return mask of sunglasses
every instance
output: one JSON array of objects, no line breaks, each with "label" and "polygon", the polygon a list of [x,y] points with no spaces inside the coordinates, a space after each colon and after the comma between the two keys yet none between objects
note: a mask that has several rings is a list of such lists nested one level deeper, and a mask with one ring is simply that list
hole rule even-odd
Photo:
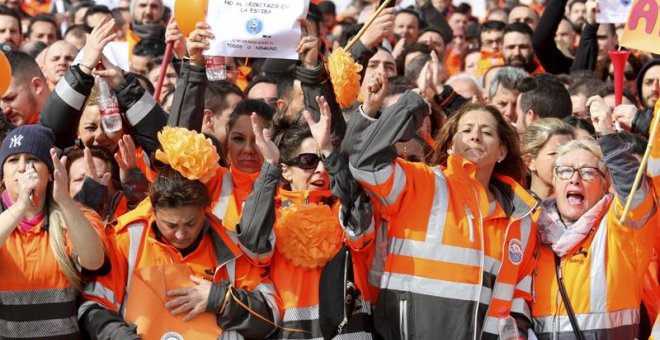
[{"label": "sunglasses", "polygon": [[309,170],[316,169],[321,159],[319,155],[315,153],[303,153],[288,161],[283,163],[290,166],[296,166],[300,168],[305,170]]}]

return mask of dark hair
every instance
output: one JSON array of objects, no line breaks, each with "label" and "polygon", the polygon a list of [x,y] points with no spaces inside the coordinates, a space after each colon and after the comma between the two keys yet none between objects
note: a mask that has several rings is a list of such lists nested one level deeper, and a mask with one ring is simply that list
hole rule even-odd
[{"label": "dark hair", "polygon": [[293,86],[295,77],[292,73],[286,73],[281,75],[281,76],[277,78],[277,94],[278,98],[290,102],[290,96],[293,90]]},{"label": "dark hair", "polygon": [[147,37],[140,40],[133,48],[133,55],[140,56],[146,56],[154,58],[156,57],[163,56],[166,48],[165,42],[161,39],[153,37]]},{"label": "dark hair", "polygon": [[430,55],[432,49],[427,45],[415,42],[411,44],[406,45],[400,55],[396,58],[395,62],[397,70],[397,74],[405,74],[405,60],[408,55],[412,53],[419,52],[425,54]]},{"label": "dark hair", "polygon": [[590,121],[585,119],[580,118],[573,116],[569,116],[562,119],[562,120],[568,124],[578,129],[582,129],[587,131],[590,135],[594,136],[596,132],[594,127]]},{"label": "dark hair", "polygon": [[230,107],[226,99],[230,93],[237,95],[243,100],[244,96],[241,90],[235,85],[227,81],[212,81],[208,83],[205,93],[205,99],[204,108],[213,111],[216,115]]},{"label": "dark hair", "polygon": [[580,94],[584,95],[588,98],[592,96],[597,94],[598,92],[605,84],[603,81],[594,77],[584,77],[580,78],[574,78],[574,80],[568,88],[569,95],[576,95]]},{"label": "dark hair", "polygon": [[34,59],[27,54],[23,52],[17,51],[11,51],[5,53],[10,65],[12,72],[12,77],[15,79],[21,78],[23,80],[30,79],[36,77],[46,80],[39,66]]},{"label": "dark hair", "polygon": [[495,20],[491,20],[482,24],[481,27],[480,33],[482,34],[486,32],[495,31],[499,31],[503,32],[504,31],[507,24],[501,21]]},{"label": "dark hair", "polygon": [[111,10],[111,12],[114,19],[115,19],[116,25],[120,30],[126,23],[122,14],[122,12],[126,12],[130,14],[130,10],[128,8],[124,7],[116,7]]},{"label": "dark hair", "polygon": [[[614,93],[614,85],[610,83],[607,83],[602,87],[598,90],[597,94],[602,97],[615,94]],[[635,100],[634,96],[630,90],[625,88],[623,90],[623,97],[627,98],[632,104],[635,104]]]},{"label": "dark hair", "polygon": [[406,8],[400,10],[395,14],[395,18],[401,14],[408,14],[413,16],[417,19],[418,25],[418,29],[421,29],[422,27],[422,21],[420,17],[419,13],[414,10]]},{"label": "dark hair", "polygon": [[68,36],[70,34],[77,38],[84,38],[87,33],[91,33],[91,29],[85,25],[79,24],[77,25],[73,25],[68,27],[64,35],[64,37]]},{"label": "dark hair", "polygon": [[83,18],[83,20],[84,24],[91,28],[91,27],[88,22],[88,18],[93,15],[98,13],[103,14],[107,14],[111,16],[113,16],[112,12],[107,6],[103,5],[94,5],[88,9]]},{"label": "dark hair", "polygon": [[251,99],[244,99],[235,106],[229,117],[227,124],[227,135],[232,130],[238,119],[242,116],[251,116],[253,112],[256,113],[258,117],[262,119],[265,124],[272,123],[275,112],[274,108],[261,100]]},{"label": "dark hair", "polygon": [[446,38],[441,30],[435,27],[426,27],[420,31],[419,36],[420,37],[424,34],[429,32],[438,34],[441,38],[443,40],[443,44],[446,46],[448,44]]},{"label": "dark hair", "polygon": [[56,34],[56,38],[58,41],[61,37],[60,36],[60,31],[58,28],[56,21],[52,15],[46,14],[38,14],[31,18],[30,19],[26,35],[30,36],[32,32],[32,28],[35,23],[40,22],[45,22],[49,23],[55,27]]},{"label": "dark hair", "polygon": [[278,82],[272,77],[265,75],[260,75],[253,78],[245,89],[244,94],[247,96],[252,88],[257,85],[257,84],[262,83],[272,84],[277,86]]},{"label": "dark hair", "polygon": [[318,4],[318,7],[321,13],[325,15],[332,14],[332,15],[336,15],[336,8],[335,4],[331,1],[325,1]]},{"label": "dark hair", "polygon": [[[97,146],[85,146],[85,148],[89,149],[93,157],[101,159],[110,169],[111,179],[114,185],[117,189],[121,188],[121,184],[119,174],[119,168],[112,154],[107,150]],[[74,147],[72,148],[64,150],[64,154],[67,158],[66,169],[68,174],[70,170],[72,163],[76,160],[84,157],[84,148]]]},{"label": "dark hair", "polygon": [[[70,16],[71,22],[75,22],[75,18],[76,14],[80,9],[87,8],[87,10],[92,7],[96,4],[92,1],[81,1],[75,5],[70,11]],[[87,21],[83,19],[83,24]]]},{"label": "dark hair", "polygon": [[569,7],[569,11],[571,11],[573,7],[576,3],[580,3],[585,4],[586,2],[586,0],[574,0],[570,2]]},{"label": "dark hair", "polygon": [[48,46],[48,45],[42,41],[38,40],[34,40],[32,41],[28,41],[22,44],[21,48],[19,50],[27,54],[33,58],[34,59],[44,50],[49,47]]},{"label": "dark hair", "polygon": [[218,164],[221,166],[226,168],[229,167],[229,163],[227,159],[227,156],[225,152],[225,149],[222,144],[213,134],[209,133],[203,133],[205,137],[209,139],[212,143],[216,149],[217,152],[219,156],[219,159]]},{"label": "dark hair", "polygon": [[307,124],[296,124],[298,125],[285,126],[287,127],[280,126],[281,130],[276,134],[275,141],[280,151],[280,159],[283,161],[287,161],[297,156],[298,150],[303,142],[308,138],[312,138],[311,130]]},{"label": "dark hair", "polygon": [[632,150],[631,150],[633,154],[638,156],[643,157],[647,148],[648,140],[643,136],[625,131],[623,131],[618,133],[620,140],[625,143],[631,145]]},{"label": "dark hair", "polygon": [[531,110],[541,118],[563,118],[572,115],[572,103],[569,92],[566,89],[557,76],[551,74],[544,73],[538,74],[533,77],[524,78],[519,81],[518,88],[521,94],[520,101],[520,111],[525,112]]},{"label": "dark hair", "polygon": [[492,173],[508,176],[512,178],[519,183],[524,183],[524,165],[521,156],[518,134],[504,119],[498,109],[491,105],[486,105],[475,103],[468,103],[461,107],[455,114],[450,117],[440,131],[436,139],[436,149],[432,157],[432,164],[439,165],[447,165],[448,152],[454,136],[458,130],[458,124],[462,116],[473,111],[485,111],[491,114],[497,122],[497,133],[501,143],[505,147],[507,151],[505,158],[501,162],[497,162]]},{"label": "dark hair", "polygon": [[407,68],[405,68],[404,76],[411,82],[416,82],[423,69],[427,62],[431,61],[431,57],[429,53],[423,54],[416,57],[412,59],[409,63]]},{"label": "dark hair", "polygon": [[149,197],[154,210],[165,208],[198,207],[203,208],[207,207],[211,202],[211,197],[205,184],[198,180],[189,180],[183,176],[177,171],[168,166],[164,166],[159,172],[149,190]]},{"label": "dark hair", "polygon": [[533,32],[531,28],[527,24],[518,22],[514,22],[505,26],[504,33],[504,35],[511,32],[516,32],[528,35],[530,38],[533,36]]}]

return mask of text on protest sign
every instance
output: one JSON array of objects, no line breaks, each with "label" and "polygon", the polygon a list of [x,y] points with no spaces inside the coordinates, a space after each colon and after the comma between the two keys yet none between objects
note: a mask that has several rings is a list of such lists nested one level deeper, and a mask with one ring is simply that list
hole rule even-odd
[{"label": "text on protest sign", "polygon": [[295,49],[300,39],[301,33],[299,19],[306,16],[310,0],[210,0],[207,15],[207,21],[216,38],[210,42],[210,48],[203,54],[211,56],[223,56],[269,58],[299,59]]},{"label": "text on protest sign", "polygon": [[624,31],[620,40],[620,45],[626,47],[654,53],[660,53],[660,29],[659,14],[660,6],[657,0],[635,0],[631,7],[627,22],[624,27]]}]

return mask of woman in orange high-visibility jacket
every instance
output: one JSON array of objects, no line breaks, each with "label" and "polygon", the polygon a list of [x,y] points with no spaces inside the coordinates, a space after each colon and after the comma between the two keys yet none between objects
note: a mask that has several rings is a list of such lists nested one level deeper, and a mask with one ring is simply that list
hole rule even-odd
[{"label": "woman in orange high-visibility jacket", "polygon": [[[555,196],[542,201],[542,209],[537,221],[541,245],[534,280],[534,301],[532,305],[534,331],[539,339],[633,339],[638,337],[643,279],[649,263],[658,223],[657,206],[649,178],[645,176],[632,202],[632,206],[623,225],[620,220],[626,200],[629,195],[640,163],[614,130],[610,109],[599,96],[588,99],[592,120],[598,134],[597,143],[591,139],[581,139],[572,141],[558,148],[553,181]],[[657,161],[650,159],[647,170],[650,176],[658,176],[660,172]],[[615,189],[615,194],[608,193],[611,181]]]},{"label": "woman in orange high-visibility jacket", "polygon": [[[320,295],[325,293],[320,288],[324,267],[338,252],[345,239],[352,257],[354,284],[361,294],[352,294],[354,301],[358,302],[345,325],[333,327],[342,329],[336,339],[371,339],[372,326],[367,271],[373,247],[374,225],[369,199],[352,177],[338,150],[333,149],[330,136],[330,109],[323,99],[317,97],[321,111],[320,123],[313,123],[310,114],[305,115],[309,125],[286,126],[278,136],[280,148],[260,135],[260,127],[253,122],[258,144],[265,159],[262,174],[255,184],[255,189],[246,203],[238,230],[242,248],[253,260],[262,265],[269,265],[272,279],[283,305],[282,326],[273,337],[279,339],[316,339],[329,336],[323,330],[325,308]],[[286,181],[286,185],[278,190],[280,177]],[[342,286],[341,278],[337,278],[336,285]],[[345,305],[342,297],[339,305]]]},{"label": "woman in orange high-visibility jacket", "polygon": [[213,178],[223,176],[226,170],[218,167],[218,157],[211,142],[202,135],[182,128],[167,128],[158,136],[164,150],[156,153],[156,159],[166,164],[150,187],[149,198],[134,210],[119,218],[117,224],[112,271],[87,286],[83,296],[85,300],[78,311],[82,326],[95,339],[150,339],[173,338],[198,339],[236,338],[264,338],[272,332],[279,319],[278,302],[266,270],[253,265],[242,253],[237,243],[236,236],[228,231],[209,212],[211,197],[208,187],[204,184]]},{"label": "woman in orange high-visibility jacket", "polygon": [[[522,179],[523,168],[516,133],[494,107],[475,104],[465,105],[449,119],[439,135],[435,155],[435,167],[396,159],[395,143],[410,138],[429,111],[428,105],[418,93],[410,90],[363,131],[350,156],[350,170],[359,183],[381,202],[384,219],[388,221],[388,251],[381,281],[381,289],[374,315],[375,328],[379,335],[387,339],[489,339],[498,337],[498,316],[512,314],[523,337],[532,321],[528,305],[531,301],[531,278],[536,231],[531,216],[537,202],[516,181]],[[358,115],[352,119],[369,119]]]},{"label": "woman in orange high-visibility jacket", "polygon": [[0,150],[0,177],[4,184],[0,207],[0,290],[0,339],[81,339],[76,315],[78,294],[82,287],[82,275],[91,270],[96,272],[104,263],[104,254],[102,240],[102,222],[94,212],[81,210],[69,194],[67,174],[61,161],[53,150],[55,136],[51,130],[40,125],[23,125],[11,131],[3,141]]}]

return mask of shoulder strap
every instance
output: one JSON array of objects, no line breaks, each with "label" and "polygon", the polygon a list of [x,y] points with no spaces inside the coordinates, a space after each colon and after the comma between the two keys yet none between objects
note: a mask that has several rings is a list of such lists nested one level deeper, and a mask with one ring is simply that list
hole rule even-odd
[{"label": "shoulder strap", "polygon": [[554,254],[555,264],[556,276],[561,297],[566,308],[569,319],[576,339],[581,340],[585,340],[584,334],[581,331],[567,293],[563,282],[563,278],[561,272],[561,261],[558,255]]}]

